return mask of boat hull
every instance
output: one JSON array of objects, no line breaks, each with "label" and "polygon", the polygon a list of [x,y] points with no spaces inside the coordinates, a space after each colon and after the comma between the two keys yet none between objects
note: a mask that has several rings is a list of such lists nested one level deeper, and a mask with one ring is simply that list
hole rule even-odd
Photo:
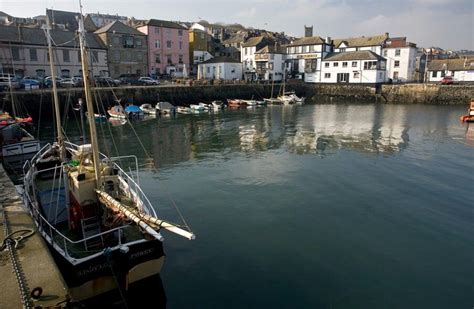
[{"label": "boat hull", "polygon": [[105,249],[103,254],[84,262],[74,265],[67,260],[53,248],[48,244],[51,252],[59,268],[68,287],[71,296],[73,300],[78,301],[89,299],[114,290],[119,286],[123,291],[127,290],[129,285],[159,274],[163,265],[165,257],[162,243],[156,239],[130,245],[127,245],[128,251],[118,249],[109,251]]}]

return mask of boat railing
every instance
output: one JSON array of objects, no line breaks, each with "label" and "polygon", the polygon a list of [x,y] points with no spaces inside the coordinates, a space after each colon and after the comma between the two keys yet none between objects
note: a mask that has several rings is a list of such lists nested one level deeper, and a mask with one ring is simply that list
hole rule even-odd
[{"label": "boat railing", "polygon": [[[156,217],[156,212],[152,204],[148,198],[142,190],[139,184],[126,172],[122,168],[116,161],[123,159],[128,159],[133,158],[135,162],[136,168],[137,180],[138,178],[138,160],[136,156],[131,155],[127,156],[115,157],[107,157],[104,153],[99,153],[102,162],[111,162],[116,170],[118,171],[118,176],[122,179],[123,183],[123,188],[129,196],[127,197],[132,198],[141,211],[153,216]],[[73,150],[78,150],[79,146],[75,144],[69,142],[65,142],[65,145]]]},{"label": "boat railing", "polygon": [[29,160],[25,161],[24,165],[23,166],[23,174],[26,175],[27,171],[31,166],[32,162],[35,162],[39,157],[43,156],[46,152],[50,150],[51,146],[51,144],[49,143],[44,146]]},{"label": "boat railing", "polygon": [[[99,238],[103,239],[109,236],[107,247],[112,247],[112,248],[123,245],[124,243],[123,233],[125,229],[130,228],[130,225],[125,225],[110,229],[88,237],[77,240],[73,240],[71,239],[56,228],[41,212],[37,204],[38,202],[31,199],[31,194],[25,194],[27,199],[26,204],[36,224],[38,229],[45,237],[48,242],[59,252],[65,256],[72,259],[77,260],[81,260],[81,252],[88,252],[87,258],[90,258],[90,251],[85,250],[87,243],[95,239]],[[56,169],[61,169],[62,171],[63,165],[53,167],[37,172],[36,175]],[[102,250],[96,250],[98,254],[102,254]],[[84,251],[79,250],[79,248],[84,248]],[[116,237],[109,237],[111,235]]]}]

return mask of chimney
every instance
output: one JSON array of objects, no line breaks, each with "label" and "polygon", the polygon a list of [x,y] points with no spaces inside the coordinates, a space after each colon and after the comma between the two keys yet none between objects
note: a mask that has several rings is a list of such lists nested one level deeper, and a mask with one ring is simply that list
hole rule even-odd
[{"label": "chimney", "polygon": [[388,39],[389,39],[389,33],[387,32],[385,32],[385,38]]},{"label": "chimney", "polygon": [[313,35],[313,26],[306,26],[305,24],[304,28],[305,26],[305,37],[312,37]]},{"label": "chimney", "polygon": [[331,40],[332,42],[331,37],[326,37],[325,39],[325,43],[329,45],[331,45]]}]

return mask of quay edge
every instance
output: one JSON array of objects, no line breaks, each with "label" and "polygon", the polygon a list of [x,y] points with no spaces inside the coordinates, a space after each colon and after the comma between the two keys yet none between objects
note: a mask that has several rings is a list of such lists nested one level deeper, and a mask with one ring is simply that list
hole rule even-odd
[{"label": "quay edge", "polygon": [[[335,102],[366,103],[377,102],[381,103],[428,104],[442,105],[461,104],[468,104],[474,96],[474,84],[447,85],[431,84],[408,84],[374,85],[326,84],[308,84],[293,81],[286,84],[286,90],[295,91],[297,95],[313,99],[314,102]],[[272,84],[226,84],[224,85],[198,85],[188,86],[180,85],[158,86],[129,86],[113,88],[96,88],[93,93],[105,108],[114,105],[116,98],[120,98],[123,104],[128,103],[139,105],[146,103],[154,103],[158,100],[170,102],[174,105],[187,105],[202,102],[209,102],[213,100],[225,100],[229,98],[260,99],[271,96]],[[28,91],[19,91],[14,93],[15,101],[22,104],[33,118],[38,118],[41,112],[42,119],[50,119],[52,114],[51,93],[49,89]],[[59,93],[62,109],[68,104],[76,104],[79,98],[84,97],[82,88],[73,88],[71,89],[60,89]],[[11,102],[5,93],[4,108],[11,113]],[[273,94],[277,95],[281,88],[281,84],[275,84]]]},{"label": "quay edge", "polygon": [[[32,236],[21,241],[17,248],[17,256],[26,281],[26,283],[30,292],[34,289],[38,287],[42,289],[42,295],[38,301],[34,301],[34,306],[50,307],[55,307],[59,303],[63,302],[67,299],[68,291],[61,274],[45,243],[37,231],[28,211],[24,207],[21,199],[17,193],[13,184],[7,175],[1,163],[0,166],[0,238],[2,241],[6,237],[5,233],[4,218],[6,217],[10,232],[26,229],[34,230],[35,232]],[[22,308],[21,296],[19,286],[9,256],[8,252],[5,250],[0,253],[0,276],[2,284],[0,290],[0,308]]]}]

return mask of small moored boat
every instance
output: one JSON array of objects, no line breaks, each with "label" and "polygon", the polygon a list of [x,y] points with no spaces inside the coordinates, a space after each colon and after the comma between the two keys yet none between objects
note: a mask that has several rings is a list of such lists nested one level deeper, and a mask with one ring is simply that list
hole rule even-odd
[{"label": "small moored boat", "polygon": [[107,112],[111,118],[118,118],[123,119],[127,118],[127,116],[122,106],[118,104],[110,108]]},{"label": "small moored boat", "polygon": [[474,99],[471,99],[470,105],[468,109],[468,114],[460,117],[460,120],[463,122],[474,122]]},{"label": "small moored boat", "polygon": [[141,105],[140,108],[144,114],[152,115],[156,115],[156,108],[153,108],[151,104],[146,103]]}]

